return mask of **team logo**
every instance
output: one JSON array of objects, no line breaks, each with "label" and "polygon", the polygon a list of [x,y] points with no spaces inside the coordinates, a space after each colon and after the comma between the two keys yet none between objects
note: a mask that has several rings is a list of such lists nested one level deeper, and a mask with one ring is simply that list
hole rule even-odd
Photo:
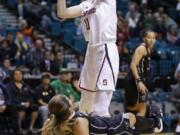
[{"label": "team logo", "polygon": [[105,87],[108,83],[108,80],[107,79],[103,79],[103,84]]}]

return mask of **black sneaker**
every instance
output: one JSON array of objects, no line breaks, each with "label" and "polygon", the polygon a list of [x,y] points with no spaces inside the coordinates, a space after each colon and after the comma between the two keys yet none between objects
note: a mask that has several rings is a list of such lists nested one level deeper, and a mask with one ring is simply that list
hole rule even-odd
[{"label": "black sneaker", "polygon": [[146,117],[151,118],[155,117],[156,118],[162,118],[162,112],[160,108],[154,104],[149,104],[151,105],[147,105],[147,110]]},{"label": "black sneaker", "polygon": [[158,133],[162,132],[163,128],[163,119],[162,121],[163,114],[160,108],[157,106],[153,104],[150,104],[147,109],[148,114],[147,117],[152,118],[156,121],[155,122],[153,130],[154,133]]}]

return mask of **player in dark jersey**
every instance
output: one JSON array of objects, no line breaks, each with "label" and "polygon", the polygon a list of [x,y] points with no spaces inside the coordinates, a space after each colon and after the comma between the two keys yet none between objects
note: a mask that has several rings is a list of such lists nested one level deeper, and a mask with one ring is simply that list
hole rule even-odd
[{"label": "player in dark jersey", "polygon": [[[51,115],[50,119],[47,120],[44,125],[41,131],[42,131],[41,135],[96,135],[94,134],[103,135],[122,135],[133,134],[134,125],[136,129],[144,129],[147,127],[144,127],[142,123],[141,123],[144,117],[140,117],[140,116],[136,117],[134,114],[130,113],[119,114],[115,116],[111,117],[91,116],[93,115],[88,114],[88,115],[78,112],[74,112],[73,109],[72,103],[66,96],[56,95],[50,100],[48,105],[49,111]],[[158,115],[160,114],[158,110],[159,109],[154,108],[148,113],[152,120],[154,115]],[[155,125],[152,125],[152,129],[153,127]]]},{"label": "player in dark jersey", "polygon": [[[148,82],[147,84],[148,76],[148,72],[150,68],[150,54],[154,45],[155,41],[155,34],[153,31],[149,30],[144,33],[144,42],[139,45],[135,50],[130,66],[130,72],[128,76],[127,83],[125,86],[125,100],[126,108],[127,112],[133,112],[133,113],[138,115],[139,116],[146,116],[147,110],[147,104]],[[155,132],[161,132],[162,130],[162,119],[159,119],[159,123],[158,128]]]}]

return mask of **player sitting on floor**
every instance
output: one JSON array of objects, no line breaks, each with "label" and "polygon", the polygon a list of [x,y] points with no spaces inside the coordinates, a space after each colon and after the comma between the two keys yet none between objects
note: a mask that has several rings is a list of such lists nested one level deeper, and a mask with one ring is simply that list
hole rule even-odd
[{"label": "player sitting on floor", "polygon": [[153,120],[152,125],[141,124],[143,123],[141,122],[146,122],[145,117],[138,116],[138,117],[131,113],[118,114],[118,115],[111,117],[104,117],[88,115],[78,112],[74,112],[73,109],[72,103],[66,96],[56,95],[50,101],[48,105],[49,110],[51,114],[51,117],[45,123],[42,129],[42,133],[41,135],[74,135],[72,134],[79,135],[83,135],[104,134],[110,135],[125,134],[133,134],[133,129],[142,130],[149,128],[156,128],[158,123],[156,123],[157,119],[156,115],[157,116],[160,116],[160,112],[158,108],[154,107],[149,107],[152,109],[148,114],[149,119]]}]

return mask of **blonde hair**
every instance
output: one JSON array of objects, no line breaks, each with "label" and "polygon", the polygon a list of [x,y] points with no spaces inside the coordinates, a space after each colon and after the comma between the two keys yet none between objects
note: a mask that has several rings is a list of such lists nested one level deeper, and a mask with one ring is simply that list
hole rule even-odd
[{"label": "blonde hair", "polygon": [[51,114],[50,118],[45,122],[41,130],[41,135],[74,135],[73,133],[73,129],[68,126],[68,121],[69,113],[67,109],[69,109],[67,105],[68,105],[68,101],[66,101],[66,97],[58,95],[56,96],[54,96],[50,101],[48,105],[49,110]]}]

